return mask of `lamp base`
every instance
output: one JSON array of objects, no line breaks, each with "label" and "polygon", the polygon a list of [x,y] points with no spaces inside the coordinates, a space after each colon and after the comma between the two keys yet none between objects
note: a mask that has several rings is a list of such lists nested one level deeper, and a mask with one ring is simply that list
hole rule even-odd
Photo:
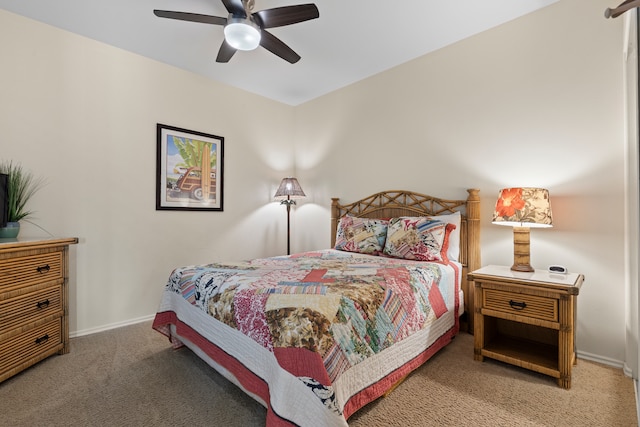
[{"label": "lamp base", "polygon": [[533,272],[535,271],[530,264],[513,264],[511,268],[512,271],[525,272]]},{"label": "lamp base", "polygon": [[527,272],[533,272],[534,270],[530,264],[530,232],[528,227],[513,227],[514,237],[514,262],[511,268],[512,271]]}]

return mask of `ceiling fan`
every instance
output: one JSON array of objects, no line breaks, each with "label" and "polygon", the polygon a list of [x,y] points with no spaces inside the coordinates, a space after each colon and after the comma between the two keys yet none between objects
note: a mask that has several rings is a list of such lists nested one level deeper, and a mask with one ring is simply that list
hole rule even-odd
[{"label": "ceiling fan", "polygon": [[228,18],[194,13],[162,10],[153,10],[154,14],[159,17],[224,26],[225,38],[218,52],[216,62],[227,63],[233,56],[237,50],[252,50],[261,46],[285,60],[293,64],[300,60],[300,56],[286,44],[265,29],[279,27],[314,19],[319,17],[319,12],[315,4],[307,4],[279,7],[253,12],[254,0],[221,0],[229,13]]}]

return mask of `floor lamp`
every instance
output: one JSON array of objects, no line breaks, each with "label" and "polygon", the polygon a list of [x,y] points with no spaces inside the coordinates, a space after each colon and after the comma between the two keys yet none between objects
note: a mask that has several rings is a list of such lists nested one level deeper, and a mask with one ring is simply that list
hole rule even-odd
[{"label": "floor lamp", "polygon": [[274,197],[278,200],[281,200],[280,204],[286,205],[287,211],[287,255],[290,255],[290,215],[291,205],[296,204],[295,198],[301,198],[306,196],[296,178],[290,177],[283,179]]}]

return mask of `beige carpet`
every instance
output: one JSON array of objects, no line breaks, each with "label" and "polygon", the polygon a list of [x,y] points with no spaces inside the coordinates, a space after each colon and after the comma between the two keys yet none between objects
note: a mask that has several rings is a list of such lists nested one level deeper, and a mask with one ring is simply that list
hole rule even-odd
[{"label": "beige carpet", "polygon": [[[171,350],[165,337],[152,330],[149,322],[71,340],[71,354],[50,358],[0,385],[0,426],[264,426],[265,410],[201,361],[187,349]],[[554,379],[496,362],[487,361],[482,363],[473,361],[473,336],[463,333],[437,355],[416,371],[387,398],[380,399],[357,412],[349,421],[351,427],[401,426],[637,426],[636,407],[632,380],[624,376],[620,370],[581,360],[574,369],[573,386],[569,391],[558,388]]]}]

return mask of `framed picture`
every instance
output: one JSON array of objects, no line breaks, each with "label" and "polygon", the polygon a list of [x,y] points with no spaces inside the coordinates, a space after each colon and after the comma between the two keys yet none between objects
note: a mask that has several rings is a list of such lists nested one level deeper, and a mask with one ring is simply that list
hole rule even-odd
[{"label": "framed picture", "polygon": [[223,152],[224,138],[222,137],[161,124],[157,124],[157,167],[156,190],[156,210],[190,210],[223,211]]}]

